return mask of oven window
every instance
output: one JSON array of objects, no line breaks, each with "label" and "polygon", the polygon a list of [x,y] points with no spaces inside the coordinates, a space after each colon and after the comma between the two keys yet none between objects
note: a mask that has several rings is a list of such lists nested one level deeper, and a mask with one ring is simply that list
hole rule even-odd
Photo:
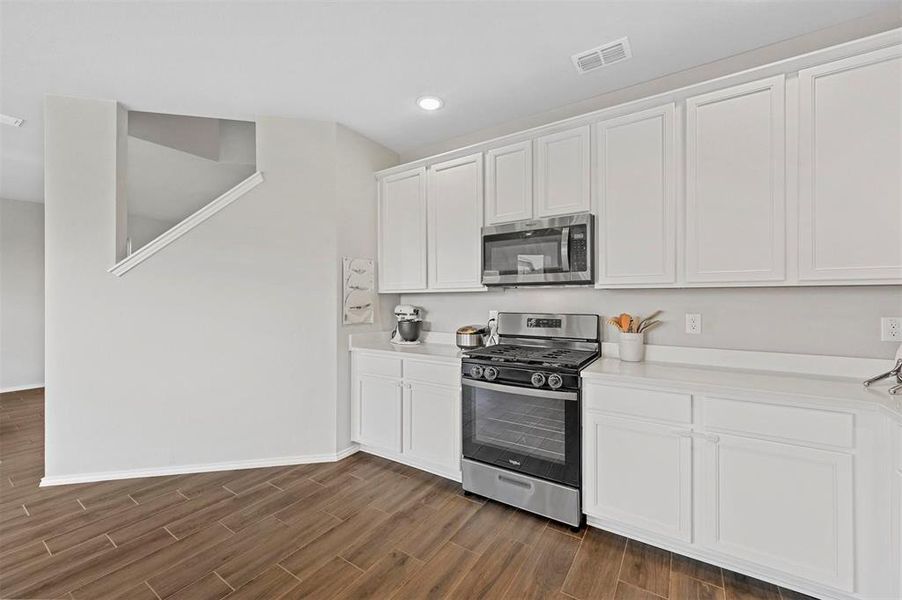
[{"label": "oven window", "polygon": [[579,451],[580,437],[579,401],[541,397],[519,393],[517,386],[499,386],[498,390],[471,386],[464,383],[462,392],[463,440],[462,450],[465,457],[556,482],[578,486],[580,463]]},{"label": "oven window", "polygon": [[488,236],[484,239],[484,266],[486,271],[496,272],[501,275],[560,273],[562,269],[560,246],[562,233],[561,229],[543,229],[524,232],[518,232]]},{"label": "oven window", "polygon": [[565,464],[565,419],[564,402],[537,398],[523,397],[514,402],[500,395],[487,395],[477,399],[475,405],[475,442],[540,458],[560,464]]}]

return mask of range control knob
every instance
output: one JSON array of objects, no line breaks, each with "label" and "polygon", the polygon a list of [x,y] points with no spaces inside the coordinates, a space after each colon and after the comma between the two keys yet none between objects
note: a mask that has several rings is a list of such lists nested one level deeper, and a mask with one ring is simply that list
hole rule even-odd
[{"label": "range control knob", "polygon": [[531,377],[531,382],[534,387],[540,387],[544,385],[546,380],[545,375],[538,372],[534,372]]},{"label": "range control knob", "polygon": [[485,378],[490,381],[494,380],[498,374],[497,369],[493,367],[485,367],[483,374]]},{"label": "range control knob", "polygon": [[472,365],[469,370],[469,375],[474,378],[480,378],[483,373],[483,368],[478,365]]},{"label": "range control knob", "polygon": [[557,389],[561,387],[563,383],[561,376],[557,374],[551,374],[548,378],[548,385],[553,389]]}]

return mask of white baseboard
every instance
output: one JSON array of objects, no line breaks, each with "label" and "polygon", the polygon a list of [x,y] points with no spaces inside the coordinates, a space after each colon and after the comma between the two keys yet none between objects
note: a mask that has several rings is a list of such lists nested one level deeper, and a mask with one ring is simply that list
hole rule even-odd
[{"label": "white baseboard", "polygon": [[151,477],[259,468],[330,462],[335,462],[357,452],[359,447],[354,445],[332,454],[325,454],[279,457],[239,461],[173,466],[128,470],[99,472],[43,477],[40,483],[40,487],[47,487],[83,483]]},{"label": "white baseboard", "polygon": [[30,384],[0,388],[0,393],[5,393],[21,391],[36,389],[44,387],[44,382],[38,383]]}]

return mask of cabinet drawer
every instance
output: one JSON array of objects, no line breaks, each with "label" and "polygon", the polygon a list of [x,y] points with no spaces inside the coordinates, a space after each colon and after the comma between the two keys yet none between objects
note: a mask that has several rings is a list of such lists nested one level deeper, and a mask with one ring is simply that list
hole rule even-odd
[{"label": "cabinet drawer", "polygon": [[847,413],[719,398],[702,398],[703,422],[705,427],[720,430],[797,442],[848,448],[854,447],[854,415]]},{"label": "cabinet drawer", "polygon": [[444,364],[432,362],[409,359],[405,359],[404,364],[404,378],[407,380],[412,380],[439,385],[443,385],[459,387],[461,377],[459,364]]},{"label": "cabinet drawer", "polygon": [[358,374],[378,375],[382,376],[400,378],[402,369],[401,368],[402,363],[401,359],[386,356],[362,354],[356,354],[356,368]]},{"label": "cabinet drawer", "polygon": [[585,385],[584,396],[585,407],[589,409],[662,421],[690,424],[692,420],[691,395],[687,394],[592,384]]}]

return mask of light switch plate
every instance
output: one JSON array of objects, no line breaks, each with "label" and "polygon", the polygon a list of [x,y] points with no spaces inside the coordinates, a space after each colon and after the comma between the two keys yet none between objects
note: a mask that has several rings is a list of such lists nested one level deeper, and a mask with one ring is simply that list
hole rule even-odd
[{"label": "light switch plate", "polygon": [[702,318],[701,314],[695,313],[686,313],[685,318],[685,332],[688,334],[701,334],[702,330]]},{"label": "light switch plate", "polygon": [[893,341],[897,342],[902,341],[902,317],[883,317],[881,320],[881,341]]}]

